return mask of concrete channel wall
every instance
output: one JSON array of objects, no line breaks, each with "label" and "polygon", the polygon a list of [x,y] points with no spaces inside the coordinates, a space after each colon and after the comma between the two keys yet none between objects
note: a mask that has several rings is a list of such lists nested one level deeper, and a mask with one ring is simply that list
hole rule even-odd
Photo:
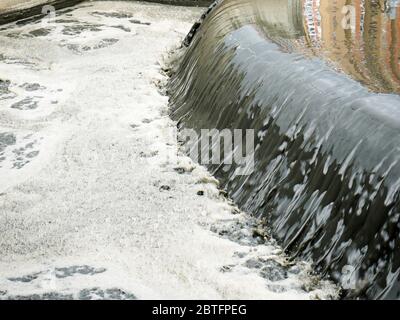
[{"label": "concrete channel wall", "polygon": [[74,5],[84,1],[85,0],[2,0],[0,7],[0,25],[27,18],[33,16],[42,14],[43,6],[45,5],[49,5],[53,6],[57,9],[59,9]]},{"label": "concrete channel wall", "polygon": [[[1,0],[0,7],[0,25],[12,22],[18,20],[33,16],[42,14],[42,10],[44,5],[51,5],[58,9],[68,7],[87,0]],[[167,4],[174,5],[197,6],[207,6],[213,2],[210,0],[148,0],[145,2],[151,2]]]},{"label": "concrete channel wall", "polygon": [[174,5],[191,6],[207,7],[208,6],[214,1],[210,0],[146,0],[146,2],[154,2],[158,3]]}]

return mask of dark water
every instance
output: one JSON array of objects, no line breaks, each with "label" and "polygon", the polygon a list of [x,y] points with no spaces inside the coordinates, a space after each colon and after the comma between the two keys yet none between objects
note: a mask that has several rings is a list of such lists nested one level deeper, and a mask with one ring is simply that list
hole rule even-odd
[{"label": "dark water", "polygon": [[235,176],[235,164],[228,170],[216,165],[209,165],[231,197],[245,210],[267,219],[274,235],[294,257],[302,257],[313,261],[316,270],[344,286],[343,297],[378,298],[400,298],[400,201],[400,111],[399,82],[400,12],[393,1],[376,1],[224,0],[215,7],[197,30],[170,84],[172,115],[183,127],[197,129],[255,129],[255,170],[248,175]]}]

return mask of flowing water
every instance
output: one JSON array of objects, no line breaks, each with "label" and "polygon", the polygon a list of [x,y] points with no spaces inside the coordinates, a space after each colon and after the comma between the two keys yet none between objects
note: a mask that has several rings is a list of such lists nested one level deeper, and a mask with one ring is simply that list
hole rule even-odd
[{"label": "flowing water", "polygon": [[244,175],[235,175],[240,165],[234,164],[230,166],[208,165],[209,170],[219,178],[227,192],[242,209],[267,220],[273,234],[292,256],[312,261],[316,270],[340,283],[346,297],[400,298],[400,203],[399,199],[400,185],[400,105],[399,88],[400,9],[397,1],[264,0],[226,0],[217,2],[201,22],[196,24],[185,42],[188,47],[173,72],[169,90],[173,110],[172,117],[180,123],[181,128],[206,129],[255,129],[254,170],[244,167]]}]

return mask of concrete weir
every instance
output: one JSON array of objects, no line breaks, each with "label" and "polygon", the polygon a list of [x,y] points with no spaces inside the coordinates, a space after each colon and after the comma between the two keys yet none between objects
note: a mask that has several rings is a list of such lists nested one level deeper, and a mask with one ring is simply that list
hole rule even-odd
[{"label": "concrete weir", "polygon": [[[381,30],[372,31],[377,19],[391,19],[390,13],[377,10],[369,3],[365,8],[364,30],[364,48],[356,40],[353,47],[351,32],[342,29],[325,30],[335,12],[324,11],[323,7],[332,10],[327,1],[321,1],[320,7],[307,14],[311,1],[264,1],[226,0],[220,2],[205,18],[192,40],[187,41],[188,46],[171,80],[169,88],[173,119],[179,121],[181,129],[188,128],[194,129],[200,134],[200,129],[253,129],[255,133],[254,166],[242,175],[236,175],[239,164],[228,166],[208,164],[208,168],[222,183],[227,192],[242,209],[267,220],[273,234],[293,257],[301,257],[312,262],[319,272],[331,277],[343,287],[345,297],[400,298],[400,197],[400,98],[398,94],[398,78],[390,69],[394,64],[387,63],[390,72],[378,69],[391,59],[380,58],[373,39],[379,39]],[[331,57],[329,64],[321,57]],[[320,34],[324,34],[324,41],[319,41]],[[341,33],[346,41],[340,42]],[[360,61],[359,53],[365,55]],[[374,37],[370,42],[367,35]]]}]

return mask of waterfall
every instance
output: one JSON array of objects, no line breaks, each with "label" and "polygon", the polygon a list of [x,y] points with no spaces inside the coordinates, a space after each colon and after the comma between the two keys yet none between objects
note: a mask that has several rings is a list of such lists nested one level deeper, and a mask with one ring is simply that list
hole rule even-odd
[{"label": "waterfall", "polygon": [[[400,294],[400,253],[399,249],[400,207],[399,197],[400,183],[400,111],[398,55],[399,40],[394,36],[387,44],[391,50],[382,51],[381,40],[386,32],[398,35],[397,24],[389,24],[394,15],[376,8],[374,3],[359,1],[350,17],[341,7],[329,7],[329,1],[226,0],[219,3],[204,19],[191,40],[172,76],[169,86],[173,119],[177,120],[181,129],[193,129],[198,133],[205,129],[255,130],[254,169],[242,175],[235,174],[240,164],[222,165],[208,163],[208,169],[219,178],[230,197],[243,209],[267,220],[273,234],[293,257],[300,257],[312,261],[316,270],[339,283],[344,289],[344,297],[379,298],[398,298]],[[354,19],[348,28],[342,26],[341,20]],[[389,30],[383,29],[388,25],[393,27]]]}]

